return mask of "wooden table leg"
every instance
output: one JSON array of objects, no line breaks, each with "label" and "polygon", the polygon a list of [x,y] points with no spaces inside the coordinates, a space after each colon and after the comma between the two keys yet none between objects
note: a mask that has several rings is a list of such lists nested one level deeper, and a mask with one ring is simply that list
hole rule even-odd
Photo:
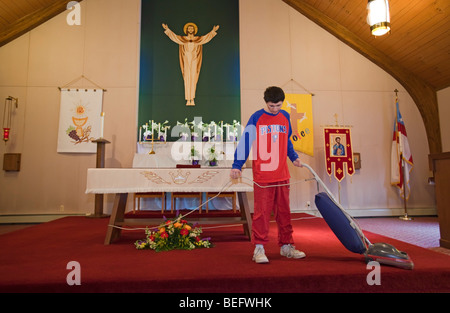
[{"label": "wooden table leg", "polygon": [[240,209],[242,219],[246,221],[247,222],[243,224],[244,228],[244,234],[247,235],[250,240],[251,240],[252,220],[246,192],[237,192]]},{"label": "wooden table leg", "polygon": [[115,195],[114,204],[109,222],[105,240],[104,244],[107,245],[111,244],[115,240],[119,238],[121,233],[121,230],[115,227],[109,226],[110,225],[117,225],[118,222],[124,222],[124,215],[127,201],[128,193],[119,193]]}]

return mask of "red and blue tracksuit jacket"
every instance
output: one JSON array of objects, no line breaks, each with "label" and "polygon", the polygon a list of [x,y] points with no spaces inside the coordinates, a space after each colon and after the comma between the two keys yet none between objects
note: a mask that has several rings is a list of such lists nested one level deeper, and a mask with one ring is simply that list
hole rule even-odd
[{"label": "red and blue tracksuit jacket", "polygon": [[234,155],[233,169],[241,169],[250,154],[250,150],[252,150],[252,162],[253,178],[255,182],[267,183],[288,180],[290,176],[287,163],[287,156],[293,162],[298,158],[298,154],[294,150],[293,145],[290,139],[292,132],[289,113],[281,109],[277,114],[273,114],[261,109],[253,114],[250,118],[245,128]]}]

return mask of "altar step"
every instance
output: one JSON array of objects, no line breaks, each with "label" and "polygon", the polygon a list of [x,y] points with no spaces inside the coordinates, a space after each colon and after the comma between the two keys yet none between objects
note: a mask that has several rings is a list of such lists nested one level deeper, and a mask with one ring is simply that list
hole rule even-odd
[{"label": "altar step", "polygon": [[[170,211],[166,211],[162,214],[161,211],[145,210],[131,212],[126,212],[124,218],[129,219],[142,219],[155,218],[155,219],[159,218],[164,219],[164,217],[168,219],[172,219],[178,215],[184,215],[192,211],[190,210],[179,210],[178,213],[176,212],[171,213]],[[210,218],[223,217],[241,217],[241,212],[239,211],[233,212],[233,210],[209,210],[207,214],[204,209],[202,212],[197,211],[190,213],[186,219],[190,219],[195,218],[195,219],[202,218],[207,218],[212,217]]]}]

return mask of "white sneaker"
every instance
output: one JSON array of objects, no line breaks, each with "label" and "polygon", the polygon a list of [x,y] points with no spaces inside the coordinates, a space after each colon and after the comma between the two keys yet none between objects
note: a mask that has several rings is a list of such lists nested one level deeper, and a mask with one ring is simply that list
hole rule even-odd
[{"label": "white sneaker", "polygon": [[298,259],[303,258],[307,255],[303,252],[295,249],[295,247],[290,244],[285,244],[287,245],[283,245],[280,250],[280,254],[288,258],[293,258]]},{"label": "white sneaker", "polygon": [[269,261],[265,254],[265,251],[263,247],[256,246],[255,248],[252,260],[259,264],[262,264],[269,263]]}]

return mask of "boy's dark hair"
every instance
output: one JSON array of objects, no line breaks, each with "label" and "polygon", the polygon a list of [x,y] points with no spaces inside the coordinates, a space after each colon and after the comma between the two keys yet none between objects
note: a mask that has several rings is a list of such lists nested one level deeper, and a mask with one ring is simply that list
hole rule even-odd
[{"label": "boy's dark hair", "polygon": [[264,99],[267,104],[267,102],[278,103],[279,101],[283,101],[285,100],[285,96],[284,92],[280,87],[272,86],[266,89],[264,93]]}]

